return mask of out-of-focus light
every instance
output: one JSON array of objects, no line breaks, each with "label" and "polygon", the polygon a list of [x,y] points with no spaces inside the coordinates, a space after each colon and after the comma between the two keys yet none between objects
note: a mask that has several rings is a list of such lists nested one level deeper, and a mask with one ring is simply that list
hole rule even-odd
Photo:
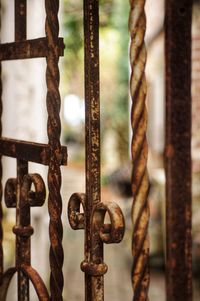
[{"label": "out-of-focus light", "polygon": [[73,126],[76,126],[81,124],[85,120],[85,116],[84,101],[81,99],[76,95],[70,94],[72,95],[69,95],[65,96],[64,101],[64,118],[67,123]]}]

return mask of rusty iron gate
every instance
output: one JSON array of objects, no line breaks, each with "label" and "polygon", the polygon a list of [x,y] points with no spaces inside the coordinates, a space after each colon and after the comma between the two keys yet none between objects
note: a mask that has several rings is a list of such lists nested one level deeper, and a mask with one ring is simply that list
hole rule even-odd
[{"label": "rusty iron gate", "polygon": [[[3,267],[3,258],[2,201],[0,205],[0,301],[5,300],[11,279],[17,272],[18,292],[18,301],[29,300],[29,281],[31,281],[37,293],[39,300],[63,300],[62,294],[64,283],[62,269],[64,254],[62,244],[63,227],[61,219],[62,201],[60,192],[61,184],[61,174],[60,165],[67,165],[67,148],[60,143],[61,124],[59,114],[61,104],[59,90],[59,57],[63,55],[64,46],[63,39],[59,37],[59,25],[58,20],[59,0],[45,0],[46,18],[45,28],[46,37],[31,40],[27,40],[26,27],[26,0],[15,0],[15,42],[0,45],[0,61],[45,57],[47,64],[46,74],[47,94],[46,100],[48,116],[47,124],[48,144],[42,144],[5,138],[0,136],[0,155],[17,159],[17,176],[7,180],[4,189],[5,204],[9,208],[16,208],[16,224],[13,229],[16,239],[16,265],[4,272]],[[166,178],[167,244],[166,269],[167,301],[192,301],[191,210],[191,28],[192,0],[184,0],[180,1],[166,0],[165,11],[166,77],[166,145],[165,152]],[[100,181],[100,111],[99,86],[99,0],[84,0],[84,38],[85,60],[85,100],[86,124],[85,128],[86,146],[86,193],[73,193],[68,204],[68,216],[71,227],[75,230],[84,229],[85,237],[85,257],[80,267],[85,274],[85,301],[104,301],[104,275],[108,270],[103,258],[103,243],[120,243],[124,234],[125,224],[122,212],[116,203],[102,203]],[[133,132],[131,146],[133,167],[132,176],[133,203],[132,210],[133,229],[132,246],[133,260],[132,275],[133,301],[147,301],[150,277],[149,270],[149,239],[148,235],[149,213],[148,193],[149,189],[147,162],[148,149],[146,135],[147,124],[145,67],[146,61],[146,51],[144,39],[146,27],[145,0],[130,0],[129,30],[131,39],[130,48],[130,58],[131,72],[130,89],[132,102],[131,117],[131,124]],[[30,242],[33,229],[30,223],[31,207],[42,206],[46,199],[45,184],[40,174],[29,174],[28,169],[28,162],[34,162],[48,166],[48,206],[50,221],[49,228],[50,250],[49,254],[50,268],[50,293],[37,271],[31,265]],[[110,224],[104,221],[107,212],[110,218]],[[2,97],[2,80],[0,86],[0,94]],[[0,115],[2,115],[2,100],[1,98]],[[2,178],[2,164],[0,164],[0,174]],[[2,185],[0,194],[2,198]]]}]

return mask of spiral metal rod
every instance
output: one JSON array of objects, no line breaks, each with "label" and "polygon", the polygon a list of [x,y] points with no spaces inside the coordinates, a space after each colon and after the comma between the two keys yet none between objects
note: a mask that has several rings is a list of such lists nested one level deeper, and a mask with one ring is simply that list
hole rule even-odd
[{"label": "spiral metal rod", "polygon": [[61,132],[60,116],[59,116],[61,104],[59,90],[59,80],[60,80],[58,64],[59,58],[59,49],[58,45],[59,39],[58,37],[59,33],[58,12],[59,8],[59,0],[46,0],[45,3],[47,17],[45,26],[47,39],[48,41],[49,53],[47,57],[47,68],[46,72],[47,88],[47,93],[48,131],[49,144],[51,151],[51,158],[49,166],[48,179],[49,195],[48,204],[50,219],[49,231],[50,239],[50,266],[51,270],[50,281],[51,299],[57,301],[62,300],[63,282],[63,275],[62,270],[64,254],[63,253],[62,241],[63,235],[63,228],[61,219],[62,209],[62,201],[60,192],[61,184],[61,173],[59,161],[56,154],[61,154],[60,136]]},{"label": "spiral metal rod", "polygon": [[[0,285],[2,281],[3,271],[3,249],[2,245],[3,235],[2,221],[3,217],[2,200],[2,158],[0,155]],[[2,114],[2,65],[0,61],[0,138],[2,135],[2,124],[1,120]],[[1,12],[1,1],[0,3],[0,14]],[[0,21],[0,31],[1,29],[1,19]],[[1,32],[0,34],[0,39],[1,37]]]},{"label": "spiral metal rod", "polygon": [[[2,200],[2,166],[2,158],[0,155],[0,284],[1,284],[3,272],[3,249],[2,245],[3,237],[3,232],[2,223],[3,217]],[[2,115],[2,102],[0,99],[0,118]],[[0,79],[0,98],[2,94],[2,82]],[[0,137],[2,133],[2,125],[0,121]],[[1,75],[1,62],[0,64],[0,77]]]},{"label": "spiral metal rod", "polygon": [[147,124],[147,111],[145,103],[147,90],[145,74],[146,56],[146,49],[144,39],[146,28],[146,19],[144,7],[145,5],[145,0],[130,0],[130,8],[129,29],[131,38],[130,53],[131,74],[130,89],[132,102],[131,115],[131,124],[133,133],[131,145],[132,159],[133,164],[132,177],[133,204],[132,209],[133,232],[132,241],[132,248],[133,260],[132,275],[133,293],[134,291],[133,301],[148,301],[149,275],[149,266],[148,262],[149,252],[149,239],[148,235],[149,213],[149,205],[148,201],[149,183],[147,168],[147,162],[148,148],[146,136]]}]

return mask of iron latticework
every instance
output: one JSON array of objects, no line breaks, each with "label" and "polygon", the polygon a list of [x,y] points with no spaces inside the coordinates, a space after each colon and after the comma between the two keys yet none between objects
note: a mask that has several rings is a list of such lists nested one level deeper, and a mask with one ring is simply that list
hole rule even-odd
[{"label": "iron latticework", "polygon": [[[81,264],[81,268],[85,275],[85,301],[104,301],[104,275],[107,271],[107,266],[103,260],[103,243],[119,243],[123,237],[124,231],[124,220],[123,215],[119,207],[114,203],[109,202],[101,203],[100,172],[100,110],[99,87],[99,3],[95,0],[84,0],[84,25],[85,75],[85,112],[86,122],[85,126],[86,150],[86,193],[82,194],[76,193],[72,195],[69,201],[68,213],[70,224],[73,229],[85,229],[85,256],[84,260]],[[105,224],[104,220],[106,212],[110,218],[110,223]],[[85,213],[80,213],[81,204]]]},{"label": "iron latticework", "polygon": [[[59,57],[63,55],[64,46],[63,39],[59,37],[58,11],[59,7],[59,1],[45,1],[46,13],[46,37],[31,40],[27,40],[26,33],[26,0],[15,0],[15,42],[3,44],[0,44],[0,61],[46,57],[47,63],[46,81],[47,83],[47,109],[48,113],[47,132],[49,140],[49,144],[42,144],[16,140],[3,137],[0,138],[0,152],[1,156],[7,156],[17,159],[17,177],[8,179],[5,186],[5,203],[8,208],[16,208],[16,224],[12,230],[16,236],[16,262],[15,267],[9,269],[3,274],[2,245],[2,229],[1,225],[2,217],[2,207],[0,207],[0,296],[0,300],[6,300],[7,291],[13,275],[17,272],[18,276],[18,300],[29,300],[29,281],[31,281],[37,293],[39,300],[62,300],[63,282],[62,266],[63,262],[62,233],[62,224],[61,220],[62,206],[62,201],[60,193],[61,183],[61,178],[60,165],[67,165],[67,148],[60,145],[60,137],[61,127],[59,114],[60,110],[59,77],[59,72],[58,65]],[[50,282],[50,295],[38,272],[31,266],[30,245],[31,236],[34,231],[30,223],[31,211],[31,207],[40,206],[44,204],[46,197],[45,185],[43,180],[39,174],[30,174],[28,170],[29,162],[35,162],[49,167],[48,178],[48,202],[50,221],[49,229],[50,243],[50,267],[51,271]],[[2,94],[2,82],[0,91]],[[0,168],[0,174],[2,174],[2,168]],[[1,102],[1,113],[2,111],[2,100]]]}]

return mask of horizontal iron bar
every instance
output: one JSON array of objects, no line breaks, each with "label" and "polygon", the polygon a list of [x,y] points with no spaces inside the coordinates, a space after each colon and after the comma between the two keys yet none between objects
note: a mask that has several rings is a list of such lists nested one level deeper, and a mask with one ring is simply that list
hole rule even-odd
[{"label": "horizontal iron bar", "polygon": [[[48,57],[48,43],[46,38],[45,37],[43,38],[14,42],[10,43],[0,44],[0,61],[10,60],[25,59],[44,57]],[[64,55],[64,47],[63,38],[59,38],[58,41],[59,53],[60,57]]]},{"label": "horizontal iron bar", "polygon": [[[45,165],[49,165],[51,157],[51,153],[50,148],[48,144],[44,144],[29,142],[12,139],[4,138],[0,138],[0,154],[6,156],[26,160],[24,161],[29,161]],[[62,145],[62,149],[61,154],[57,154],[58,160],[60,165],[67,165],[67,147],[63,146]]]}]

